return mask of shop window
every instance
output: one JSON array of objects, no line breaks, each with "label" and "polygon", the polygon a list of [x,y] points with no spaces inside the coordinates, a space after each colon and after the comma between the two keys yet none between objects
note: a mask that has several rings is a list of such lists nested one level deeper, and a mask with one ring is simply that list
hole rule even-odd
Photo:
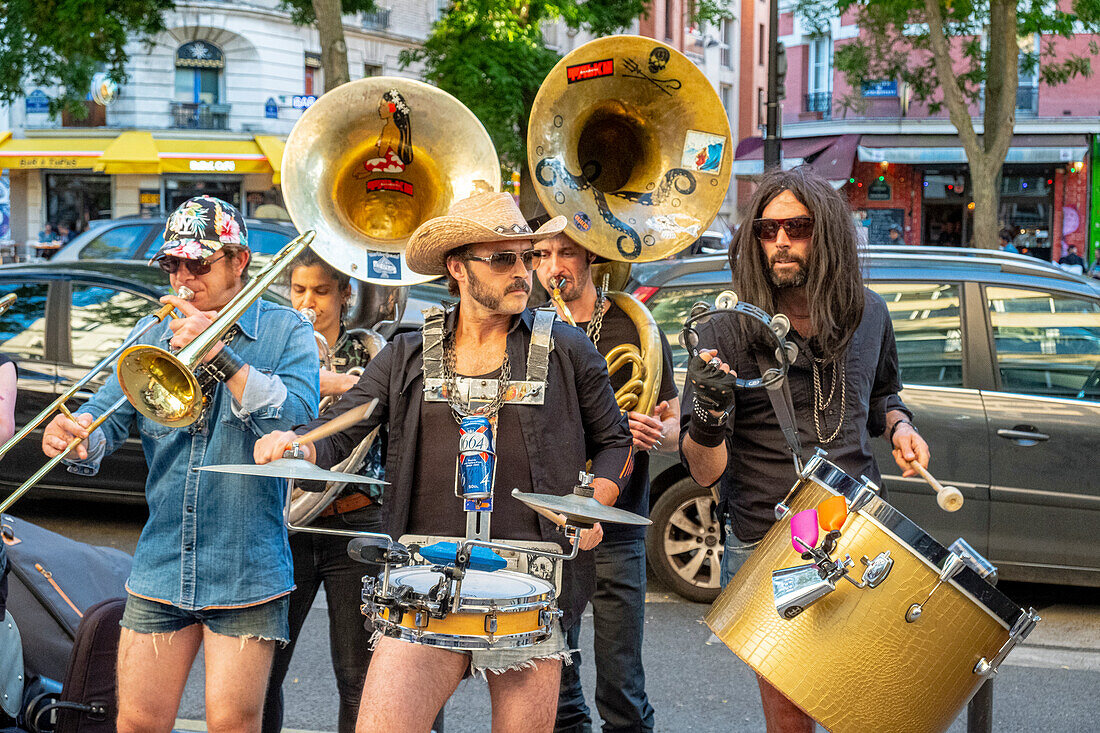
[{"label": "shop window", "polygon": [[[0,285],[0,297],[13,292],[18,298],[0,320],[0,350],[20,362],[27,360],[39,361],[45,358],[46,328],[46,309],[48,285],[44,283],[33,283],[18,285],[6,283]],[[21,369],[27,368],[21,365]]]},{"label": "shop window", "polygon": [[809,56],[809,61],[807,69],[807,93],[805,101],[805,111],[821,113],[823,118],[831,117],[832,65],[832,56],[833,46],[830,34],[811,39],[808,46]]},{"label": "shop window", "polygon": [[1100,302],[1065,294],[1003,287],[987,287],[986,294],[995,343],[996,363],[1003,391],[1079,399],[1100,400],[1100,372],[1096,367],[1100,354]]},{"label": "shop window", "polygon": [[322,79],[323,71],[320,53],[306,52],[304,64],[304,95],[313,95],[320,96],[323,92],[323,84]]},{"label": "shop window", "polygon": [[65,225],[75,235],[87,229],[89,221],[112,218],[112,206],[110,177],[105,175],[46,174],[46,220],[57,232],[59,225]]},{"label": "shop window", "polygon": [[221,75],[224,68],[224,59],[220,49],[205,41],[196,40],[182,45],[176,52],[176,63],[175,96],[176,102],[197,104],[214,105],[220,102]]},{"label": "shop window", "polygon": [[374,77],[383,75],[383,66],[378,64],[368,64],[364,64],[363,76],[366,78]]},{"label": "shop window", "polygon": [[149,314],[156,304],[149,299],[130,292],[108,287],[78,284],[73,283],[70,328],[72,364],[82,367],[92,367],[108,355],[129,333],[138,320]]}]

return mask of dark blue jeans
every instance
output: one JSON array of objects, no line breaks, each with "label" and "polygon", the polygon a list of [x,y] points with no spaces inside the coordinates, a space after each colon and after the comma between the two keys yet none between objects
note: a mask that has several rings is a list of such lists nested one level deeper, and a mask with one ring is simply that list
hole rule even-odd
[{"label": "dark blue jeans", "polygon": [[[652,731],[654,727],[654,711],[645,692],[645,676],[642,661],[642,650],[646,585],[645,539],[620,541],[603,541],[595,550],[597,584],[591,601],[594,617],[594,656],[597,680],[595,698],[605,733],[621,731]],[[555,733],[586,733],[591,730],[591,719],[585,702],[579,674],[580,654],[573,652],[573,664],[563,666]],[[579,620],[567,633],[567,643],[571,649],[578,649],[580,626]]]},{"label": "dark blue jeans", "polygon": [[[290,537],[296,588],[289,597],[290,644],[276,649],[264,709],[262,730],[266,733],[277,733],[281,728],[283,716],[282,687],[299,634],[320,586],[324,583],[328,609],[330,650],[340,699],[338,723],[340,733],[353,733],[365,677],[371,654],[369,647],[371,632],[364,627],[365,619],[360,610],[363,576],[369,572],[368,566],[350,559],[347,552],[348,537],[296,533]],[[380,505],[374,504],[356,510],[314,520],[314,526],[335,529],[381,531]]]}]

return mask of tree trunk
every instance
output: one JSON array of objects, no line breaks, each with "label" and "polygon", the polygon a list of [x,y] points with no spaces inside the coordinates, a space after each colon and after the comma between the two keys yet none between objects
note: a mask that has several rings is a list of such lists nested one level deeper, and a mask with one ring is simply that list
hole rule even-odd
[{"label": "tree trunk", "polygon": [[1015,0],[991,0],[989,32],[987,40],[985,102],[983,135],[979,138],[974,127],[967,98],[959,84],[953,68],[950,42],[946,35],[939,0],[924,0],[925,12],[929,27],[933,60],[951,120],[958,132],[969,162],[972,194],[974,231],[970,246],[989,249],[998,248],[998,198],[997,183],[1010,144],[1015,122],[1015,102],[1018,79],[1017,17]]},{"label": "tree trunk", "polygon": [[312,0],[321,47],[325,91],[328,92],[350,80],[346,45],[342,21],[341,0]]}]

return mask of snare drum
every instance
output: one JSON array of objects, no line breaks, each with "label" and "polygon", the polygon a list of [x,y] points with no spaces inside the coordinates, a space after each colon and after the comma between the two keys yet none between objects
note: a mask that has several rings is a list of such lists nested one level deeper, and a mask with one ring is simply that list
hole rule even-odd
[{"label": "snare drum", "polygon": [[[1033,610],[1025,612],[969,567],[953,561],[951,552],[876,494],[866,481],[857,481],[818,455],[807,463],[790,501],[790,511],[771,529],[713,605],[705,620],[715,634],[753,669],[828,730],[837,732],[946,731],[960,710],[1010,650],[1039,621]],[[851,579],[865,588],[843,581],[823,590],[813,571],[802,581],[780,574],[773,584],[773,571],[807,565],[792,547],[789,518],[836,494],[844,497],[850,508],[832,559],[852,558]],[[792,596],[791,583],[804,582],[805,607],[781,603]],[[944,566],[959,568],[954,576],[940,583]]]},{"label": "snare drum", "polygon": [[489,572],[468,569],[462,581],[457,609],[448,604],[444,612],[432,591],[445,577],[428,566],[412,566],[391,570],[387,579],[377,582],[375,588],[364,590],[365,612],[384,634],[407,641],[455,650],[520,648],[532,645],[550,638],[553,624],[559,615],[554,598],[554,587],[550,582],[530,575],[504,570]]}]

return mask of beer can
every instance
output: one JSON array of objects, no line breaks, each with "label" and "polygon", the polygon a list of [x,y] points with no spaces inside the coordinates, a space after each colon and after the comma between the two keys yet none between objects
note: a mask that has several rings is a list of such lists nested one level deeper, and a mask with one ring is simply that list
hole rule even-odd
[{"label": "beer can", "polygon": [[492,492],[495,463],[495,449],[491,422],[489,418],[479,415],[470,415],[462,417],[460,424],[459,457],[458,475],[460,491],[465,498],[482,498],[491,496]]}]

